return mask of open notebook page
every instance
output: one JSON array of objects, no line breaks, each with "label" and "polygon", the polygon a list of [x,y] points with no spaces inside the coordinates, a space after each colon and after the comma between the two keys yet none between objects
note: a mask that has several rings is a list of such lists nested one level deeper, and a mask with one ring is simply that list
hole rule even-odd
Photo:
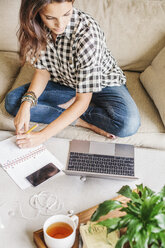
[{"label": "open notebook page", "polygon": [[14,136],[10,138],[0,142],[0,164],[1,166],[9,175],[21,189],[25,189],[31,185],[26,178],[28,176],[39,169],[43,167],[49,163],[53,163],[56,167],[60,169],[60,170],[63,169],[63,166],[60,162],[53,154],[48,151],[44,145],[42,145],[32,148],[20,149],[16,144],[16,136]]}]

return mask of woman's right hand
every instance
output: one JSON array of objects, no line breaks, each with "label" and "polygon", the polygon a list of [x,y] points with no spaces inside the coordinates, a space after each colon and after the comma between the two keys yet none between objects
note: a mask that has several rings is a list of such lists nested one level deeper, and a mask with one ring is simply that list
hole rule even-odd
[{"label": "woman's right hand", "polygon": [[22,103],[18,112],[15,118],[14,119],[14,123],[16,130],[16,134],[26,133],[29,129],[30,115],[30,111],[31,103],[26,101]]}]

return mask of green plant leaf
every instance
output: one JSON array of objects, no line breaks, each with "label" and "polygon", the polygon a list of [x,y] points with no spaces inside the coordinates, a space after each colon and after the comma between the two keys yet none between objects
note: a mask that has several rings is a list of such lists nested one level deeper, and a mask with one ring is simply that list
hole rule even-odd
[{"label": "green plant leaf", "polygon": [[157,222],[158,226],[162,229],[165,229],[165,214],[160,214],[154,217],[154,219],[158,221]]},{"label": "green plant leaf", "polygon": [[108,201],[105,201],[99,205],[99,206],[96,210],[91,217],[91,221],[97,221],[100,217],[105,215],[109,213],[109,212],[122,207],[122,204],[118,201],[110,200],[106,200]]},{"label": "green plant leaf", "polygon": [[159,200],[159,196],[155,195],[153,195],[153,196],[145,198],[143,201],[143,203],[141,209],[141,215],[142,219],[146,222],[151,218],[153,209],[156,205]]},{"label": "green plant leaf", "polygon": [[127,215],[120,217],[119,228],[120,229],[126,227],[133,217],[132,216],[132,215],[127,214]]},{"label": "green plant leaf", "polygon": [[142,248],[140,244],[139,246],[139,243],[134,244],[132,247],[135,248]]},{"label": "green plant leaf", "polygon": [[137,208],[141,208],[142,202],[140,198],[138,201],[133,201],[133,203]]},{"label": "green plant leaf", "polygon": [[165,186],[163,186],[163,187],[159,193],[160,197],[164,198],[165,196]]},{"label": "green plant leaf", "polygon": [[151,190],[151,189],[146,186],[145,185],[144,191],[145,189],[145,193],[147,197],[150,196],[154,195],[155,193],[155,192]]},{"label": "green plant leaf", "polygon": [[120,209],[121,212],[125,212],[130,215],[134,218],[138,218],[138,214],[136,212],[135,214],[135,210],[134,212],[130,207],[122,207],[124,208]]},{"label": "green plant leaf", "polygon": [[118,229],[118,225],[120,220],[120,218],[109,218],[111,219],[107,219],[103,221],[98,222],[97,224],[100,225],[107,227],[108,228],[107,232],[108,230],[108,233],[113,231],[117,229]]},{"label": "green plant leaf", "polygon": [[154,192],[150,189],[148,187],[144,187],[143,193],[141,198],[144,200],[149,197],[153,196],[154,194]]},{"label": "green plant leaf", "polygon": [[159,237],[162,244],[162,247],[165,247],[165,231],[163,231],[159,233]]},{"label": "green plant leaf", "polygon": [[133,241],[136,237],[136,236],[143,227],[143,223],[138,219],[132,219],[128,225],[127,230],[127,234],[129,241]]},{"label": "green plant leaf", "polygon": [[144,190],[143,185],[144,184],[139,184],[141,185],[136,185],[138,192],[144,193],[143,192],[143,188]]},{"label": "green plant leaf", "polygon": [[162,213],[165,206],[165,202],[163,201],[160,202],[156,204],[155,205],[152,210],[151,214],[151,218],[152,218],[160,213]]},{"label": "green plant leaf", "polygon": [[153,244],[152,243],[151,248],[157,248],[159,247],[155,244]]},{"label": "green plant leaf", "polygon": [[151,233],[155,234],[161,232],[162,229],[161,228],[156,225],[158,224],[154,224],[150,223],[147,225],[147,229],[149,233]]},{"label": "green plant leaf", "polygon": [[143,228],[142,230],[137,233],[135,239],[135,240],[139,246],[140,247],[144,248],[148,248],[149,235],[148,234]]},{"label": "green plant leaf", "polygon": [[154,195],[155,192],[153,191],[149,188],[145,186],[144,188],[143,185],[144,184],[139,184],[141,185],[136,185],[138,190],[139,193],[140,191],[140,196],[142,200],[146,199],[146,198],[151,196]]},{"label": "green plant leaf", "polygon": [[140,214],[140,209],[136,207],[136,206],[131,203],[127,203],[127,206],[128,208],[133,214],[138,215]]},{"label": "green plant leaf", "polygon": [[141,204],[141,200],[139,195],[135,192],[131,190],[131,188],[127,185],[126,185],[122,187],[117,193],[122,195],[128,198],[130,198],[135,204],[135,202]]},{"label": "green plant leaf", "polygon": [[132,194],[132,198],[131,198],[134,204],[138,204],[138,207],[140,203],[141,205],[142,201],[139,195],[139,194],[133,191]]},{"label": "green plant leaf", "polygon": [[118,241],[115,247],[116,248],[123,248],[125,243],[128,242],[128,238],[127,235],[122,235],[120,239]]},{"label": "green plant leaf", "polygon": [[132,192],[131,188],[127,185],[126,185],[122,187],[117,193],[122,195],[126,197],[131,199],[132,195]]},{"label": "green plant leaf", "polygon": [[154,233],[150,233],[149,236],[149,243],[150,245],[154,244],[158,246],[159,244],[159,236],[158,235],[160,234]]}]

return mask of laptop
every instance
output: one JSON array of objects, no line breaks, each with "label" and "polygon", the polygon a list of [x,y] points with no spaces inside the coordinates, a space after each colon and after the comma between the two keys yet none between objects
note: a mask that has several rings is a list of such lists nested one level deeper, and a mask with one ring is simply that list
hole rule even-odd
[{"label": "laptop", "polygon": [[133,179],[131,180],[139,179],[135,175],[134,151],[134,146],[130,145],[122,144],[111,143],[91,141],[73,140],[69,142],[70,144],[66,167],[63,171],[65,174],[70,175],[84,177],[95,177],[108,179]]}]

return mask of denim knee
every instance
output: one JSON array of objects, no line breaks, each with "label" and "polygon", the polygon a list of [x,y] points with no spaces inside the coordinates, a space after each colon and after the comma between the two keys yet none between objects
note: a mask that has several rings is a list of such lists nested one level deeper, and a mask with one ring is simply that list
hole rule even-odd
[{"label": "denim knee", "polygon": [[5,108],[8,113],[10,113],[11,106],[10,101],[10,93],[8,93],[5,98]]},{"label": "denim knee", "polygon": [[138,112],[136,112],[131,115],[126,117],[121,118],[120,123],[120,127],[118,131],[115,135],[119,137],[125,137],[130,136],[134,134],[138,131],[139,128],[141,123],[140,122],[140,116]]},{"label": "denim knee", "polygon": [[29,87],[30,83],[28,83],[26,84],[21,86],[13,90],[8,93],[5,99],[5,105],[6,111],[12,115],[16,115],[21,104],[21,99],[22,97]]},{"label": "denim knee", "polygon": [[16,101],[13,100],[16,100],[12,91],[8,93],[5,98],[5,108],[8,113],[14,116],[15,116],[18,110],[18,107],[16,105]]}]

